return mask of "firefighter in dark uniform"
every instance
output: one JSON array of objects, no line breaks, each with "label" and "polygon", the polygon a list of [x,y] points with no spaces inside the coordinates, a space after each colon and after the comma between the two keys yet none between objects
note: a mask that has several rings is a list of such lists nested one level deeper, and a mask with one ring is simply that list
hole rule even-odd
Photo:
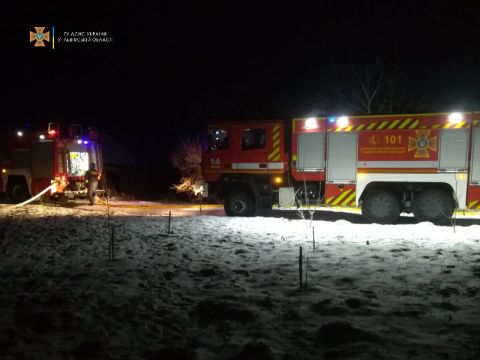
[{"label": "firefighter in dark uniform", "polygon": [[95,204],[95,200],[96,190],[98,186],[98,172],[97,172],[95,163],[91,162],[89,166],[89,170],[86,172],[85,177],[87,183],[88,195],[89,200],[90,204],[88,205],[93,205]]}]

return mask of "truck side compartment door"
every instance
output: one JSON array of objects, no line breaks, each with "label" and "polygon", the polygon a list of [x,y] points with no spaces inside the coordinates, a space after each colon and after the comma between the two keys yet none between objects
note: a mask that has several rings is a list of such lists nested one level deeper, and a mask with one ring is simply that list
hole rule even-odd
[{"label": "truck side compartment door", "polygon": [[357,153],[357,132],[332,132],[327,134],[327,182],[342,183],[351,183],[356,181]]},{"label": "truck side compartment door", "polygon": [[442,129],[441,134],[440,150],[439,157],[440,157],[439,166],[440,170],[449,171],[464,171],[467,169],[468,129]]},{"label": "truck side compartment door", "polygon": [[473,131],[472,142],[471,165],[470,184],[480,184],[480,128],[474,128]]},{"label": "truck side compartment door", "polygon": [[51,141],[43,141],[41,142],[36,142],[32,143],[31,161],[32,177],[41,179],[45,179],[50,180],[54,178],[55,174],[55,168],[54,164],[55,156],[54,150],[55,151],[54,143]]},{"label": "truck side compartment door", "polygon": [[296,165],[297,169],[303,171],[319,171],[324,169],[325,165],[325,132],[320,132],[316,133],[302,133],[297,135],[297,151],[298,157]]}]

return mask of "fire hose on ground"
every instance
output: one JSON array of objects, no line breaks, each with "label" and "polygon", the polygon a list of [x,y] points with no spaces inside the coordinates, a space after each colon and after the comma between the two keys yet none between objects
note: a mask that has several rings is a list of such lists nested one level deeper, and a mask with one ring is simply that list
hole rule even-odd
[{"label": "fire hose on ground", "polygon": [[36,200],[41,197],[41,196],[47,192],[53,187],[57,185],[58,184],[54,183],[49,186],[33,197],[21,203],[9,206],[1,210],[5,210],[7,209],[20,207],[30,203]]},{"label": "fire hose on ground", "polygon": [[[99,197],[97,193],[95,196],[95,200],[102,205],[113,207],[131,208],[138,209],[161,209],[182,208],[187,206],[184,204],[141,204],[143,205],[135,204],[110,204],[106,198]],[[21,207],[39,199],[43,195],[58,184],[54,183],[49,186],[33,197],[21,203],[0,208],[0,212],[12,209]],[[223,208],[223,206],[213,205],[203,205],[202,207],[205,209],[210,208],[210,209],[219,207]]]},{"label": "fire hose on ground", "polygon": [[41,197],[41,196],[47,192],[53,187],[57,185],[58,184],[54,183],[49,186],[33,197],[21,203],[9,206],[6,208],[4,209],[15,208],[20,207],[28,204],[36,200]]}]

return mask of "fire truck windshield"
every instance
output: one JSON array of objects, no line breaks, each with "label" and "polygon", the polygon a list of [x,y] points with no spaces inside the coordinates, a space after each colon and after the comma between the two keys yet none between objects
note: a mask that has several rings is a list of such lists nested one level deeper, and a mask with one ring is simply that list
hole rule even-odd
[{"label": "fire truck windshield", "polygon": [[208,130],[208,151],[212,151],[228,149],[229,145],[228,131],[224,129],[212,128]]},{"label": "fire truck windshield", "polygon": [[70,152],[70,162],[69,160],[70,166],[70,176],[84,176],[86,171],[89,169],[89,160],[88,153],[86,152]]}]

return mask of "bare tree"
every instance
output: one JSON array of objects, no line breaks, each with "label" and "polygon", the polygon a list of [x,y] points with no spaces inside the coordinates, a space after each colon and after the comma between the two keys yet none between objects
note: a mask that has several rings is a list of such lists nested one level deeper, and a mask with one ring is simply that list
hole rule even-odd
[{"label": "bare tree", "polygon": [[199,193],[201,178],[201,164],[202,144],[198,138],[185,138],[180,140],[170,155],[170,161],[173,166],[179,173],[181,177],[179,184],[173,185],[173,188],[177,190],[177,192],[193,192],[195,195]]},{"label": "bare tree", "polygon": [[402,113],[412,111],[417,111],[426,107],[427,102],[427,98],[426,94],[418,94],[411,91],[411,82],[404,68],[387,61],[381,61],[379,56],[364,65],[350,65],[343,68],[349,76],[345,81],[344,85],[337,89],[336,93],[337,101],[340,107],[352,113],[359,114]]},{"label": "bare tree", "polygon": [[200,140],[197,138],[186,138],[180,140],[172,152],[170,156],[170,161],[174,168],[179,171],[182,176],[188,177],[197,178],[201,176],[201,160],[202,146]]},{"label": "bare tree", "polygon": [[355,80],[355,85],[346,93],[350,96],[350,100],[344,100],[352,107],[361,113],[370,114],[374,111],[374,105],[381,96],[378,96],[379,92],[383,84],[383,79],[385,74],[385,70],[381,68],[377,62],[372,65],[368,66],[364,69],[363,73],[359,73],[358,69],[352,69],[352,74]]}]

